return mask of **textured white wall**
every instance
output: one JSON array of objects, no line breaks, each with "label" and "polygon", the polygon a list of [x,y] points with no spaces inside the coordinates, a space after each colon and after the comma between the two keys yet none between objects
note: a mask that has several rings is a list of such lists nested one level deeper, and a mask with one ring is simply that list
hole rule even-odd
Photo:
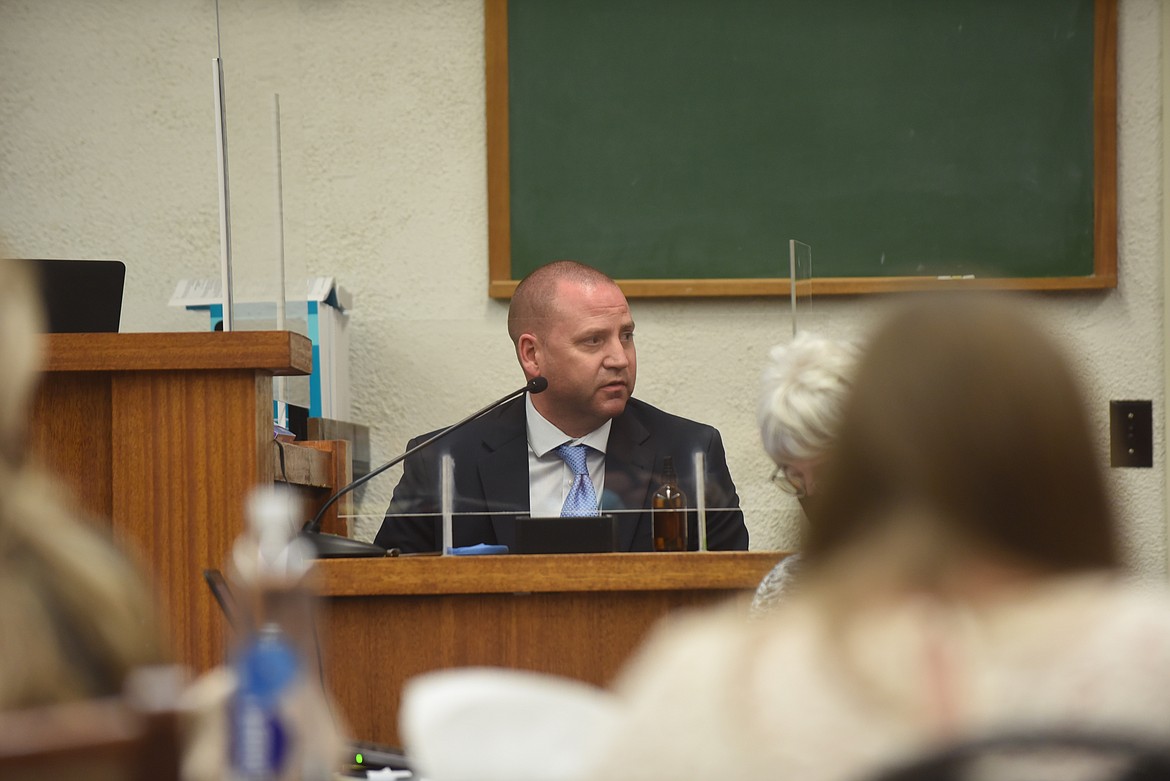
[{"label": "textured white wall", "polygon": [[[505,305],[487,298],[486,199],[482,7],[476,0],[267,0],[221,0],[222,42],[228,92],[234,249],[245,289],[274,266],[272,92],[281,93],[286,241],[290,277],[332,273],[357,296],[350,329],[354,419],[372,426],[375,462],[399,452],[410,435],[451,422],[522,382],[504,329]],[[203,319],[165,306],[177,279],[218,274],[218,224],[210,65],[216,46],[213,0],[122,0],[117,4],[60,0],[0,1],[0,232],[12,251],[28,257],[122,257],[129,266],[123,330],[199,330]],[[1166,577],[1162,251],[1161,246],[1161,27],[1157,0],[1122,0],[1120,18],[1120,286],[1115,292],[1040,296],[1034,305],[1070,347],[1088,390],[1103,455],[1107,453],[1108,399],[1153,399],[1156,425],[1154,470],[1111,470],[1133,564],[1148,578]],[[771,468],[759,447],[754,422],[755,384],[767,347],[786,336],[789,316],[779,299],[634,301],[640,351],[639,397],[721,428],[756,548],[789,547],[796,541],[798,510],[767,481]],[[889,300],[866,297],[813,302],[809,326],[836,335],[859,336]],[[390,474],[372,487],[361,509],[373,517],[382,511],[395,478]]]}]

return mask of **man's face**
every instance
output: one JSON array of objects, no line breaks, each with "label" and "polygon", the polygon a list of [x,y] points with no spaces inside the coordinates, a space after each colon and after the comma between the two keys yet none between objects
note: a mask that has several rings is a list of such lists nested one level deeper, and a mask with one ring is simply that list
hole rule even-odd
[{"label": "man's face", "polygon": [[581,436],[620,414],[633,391],[636,377],[636,353],[633,336],[634,325],[625,296],[615,284],[601,284],[590,286],[563,281],[558,284],[556,312],[551,321],[539,328],[528,349],[522,351],[521,360],[530,376],[541,375],[550,382],[547,390],[532,397],[534,406],[547,419],[570,436]]}]

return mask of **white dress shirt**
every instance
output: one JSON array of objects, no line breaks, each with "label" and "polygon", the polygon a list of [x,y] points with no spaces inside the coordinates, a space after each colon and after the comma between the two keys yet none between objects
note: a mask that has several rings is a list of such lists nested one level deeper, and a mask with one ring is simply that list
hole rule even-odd
[{"label": "white dress shirt", "polygon": [[525,395],[530,498],[530,514],[534,517],[558,517],[574,478],[573,472],[567,464],[555,451],[561,444],[588,445],[587,464],[597,497],[601,498],[604,486],[605,454],[612,421],[608,420],[600,427],[579,438],[570,437],[542,416],[533,406],[530,395]]}]

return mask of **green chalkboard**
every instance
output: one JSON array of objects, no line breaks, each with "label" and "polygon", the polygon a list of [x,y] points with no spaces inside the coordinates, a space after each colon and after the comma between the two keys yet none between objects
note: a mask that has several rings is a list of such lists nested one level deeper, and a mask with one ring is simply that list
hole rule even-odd
[{"label": "green chalkboard", "polygon": [[1115,285],[1115,0],[486,0],[492,294],[508,295],[512,281],[551,259],[570,257],[598,266],[617,279],[641,281],[626,288],[635,295],[781,293],[791,238],[812,246],[816,284],[823,293],[895,289],[943,277],[971,275],[1009,287],[1110,287]]}]

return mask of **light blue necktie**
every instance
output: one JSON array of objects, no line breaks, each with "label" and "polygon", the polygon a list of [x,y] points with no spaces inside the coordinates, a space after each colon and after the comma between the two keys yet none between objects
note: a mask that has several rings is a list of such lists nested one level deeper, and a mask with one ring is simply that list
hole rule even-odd
[{"label": "light blue necktie", "polygon": [[563,444],[556,449],[558,456],[564,460],[574,474],[574,479],[561,510],[561,516],[598,516],[598,506],[596,493],[587,466],[587,457],[588,446]]}]

